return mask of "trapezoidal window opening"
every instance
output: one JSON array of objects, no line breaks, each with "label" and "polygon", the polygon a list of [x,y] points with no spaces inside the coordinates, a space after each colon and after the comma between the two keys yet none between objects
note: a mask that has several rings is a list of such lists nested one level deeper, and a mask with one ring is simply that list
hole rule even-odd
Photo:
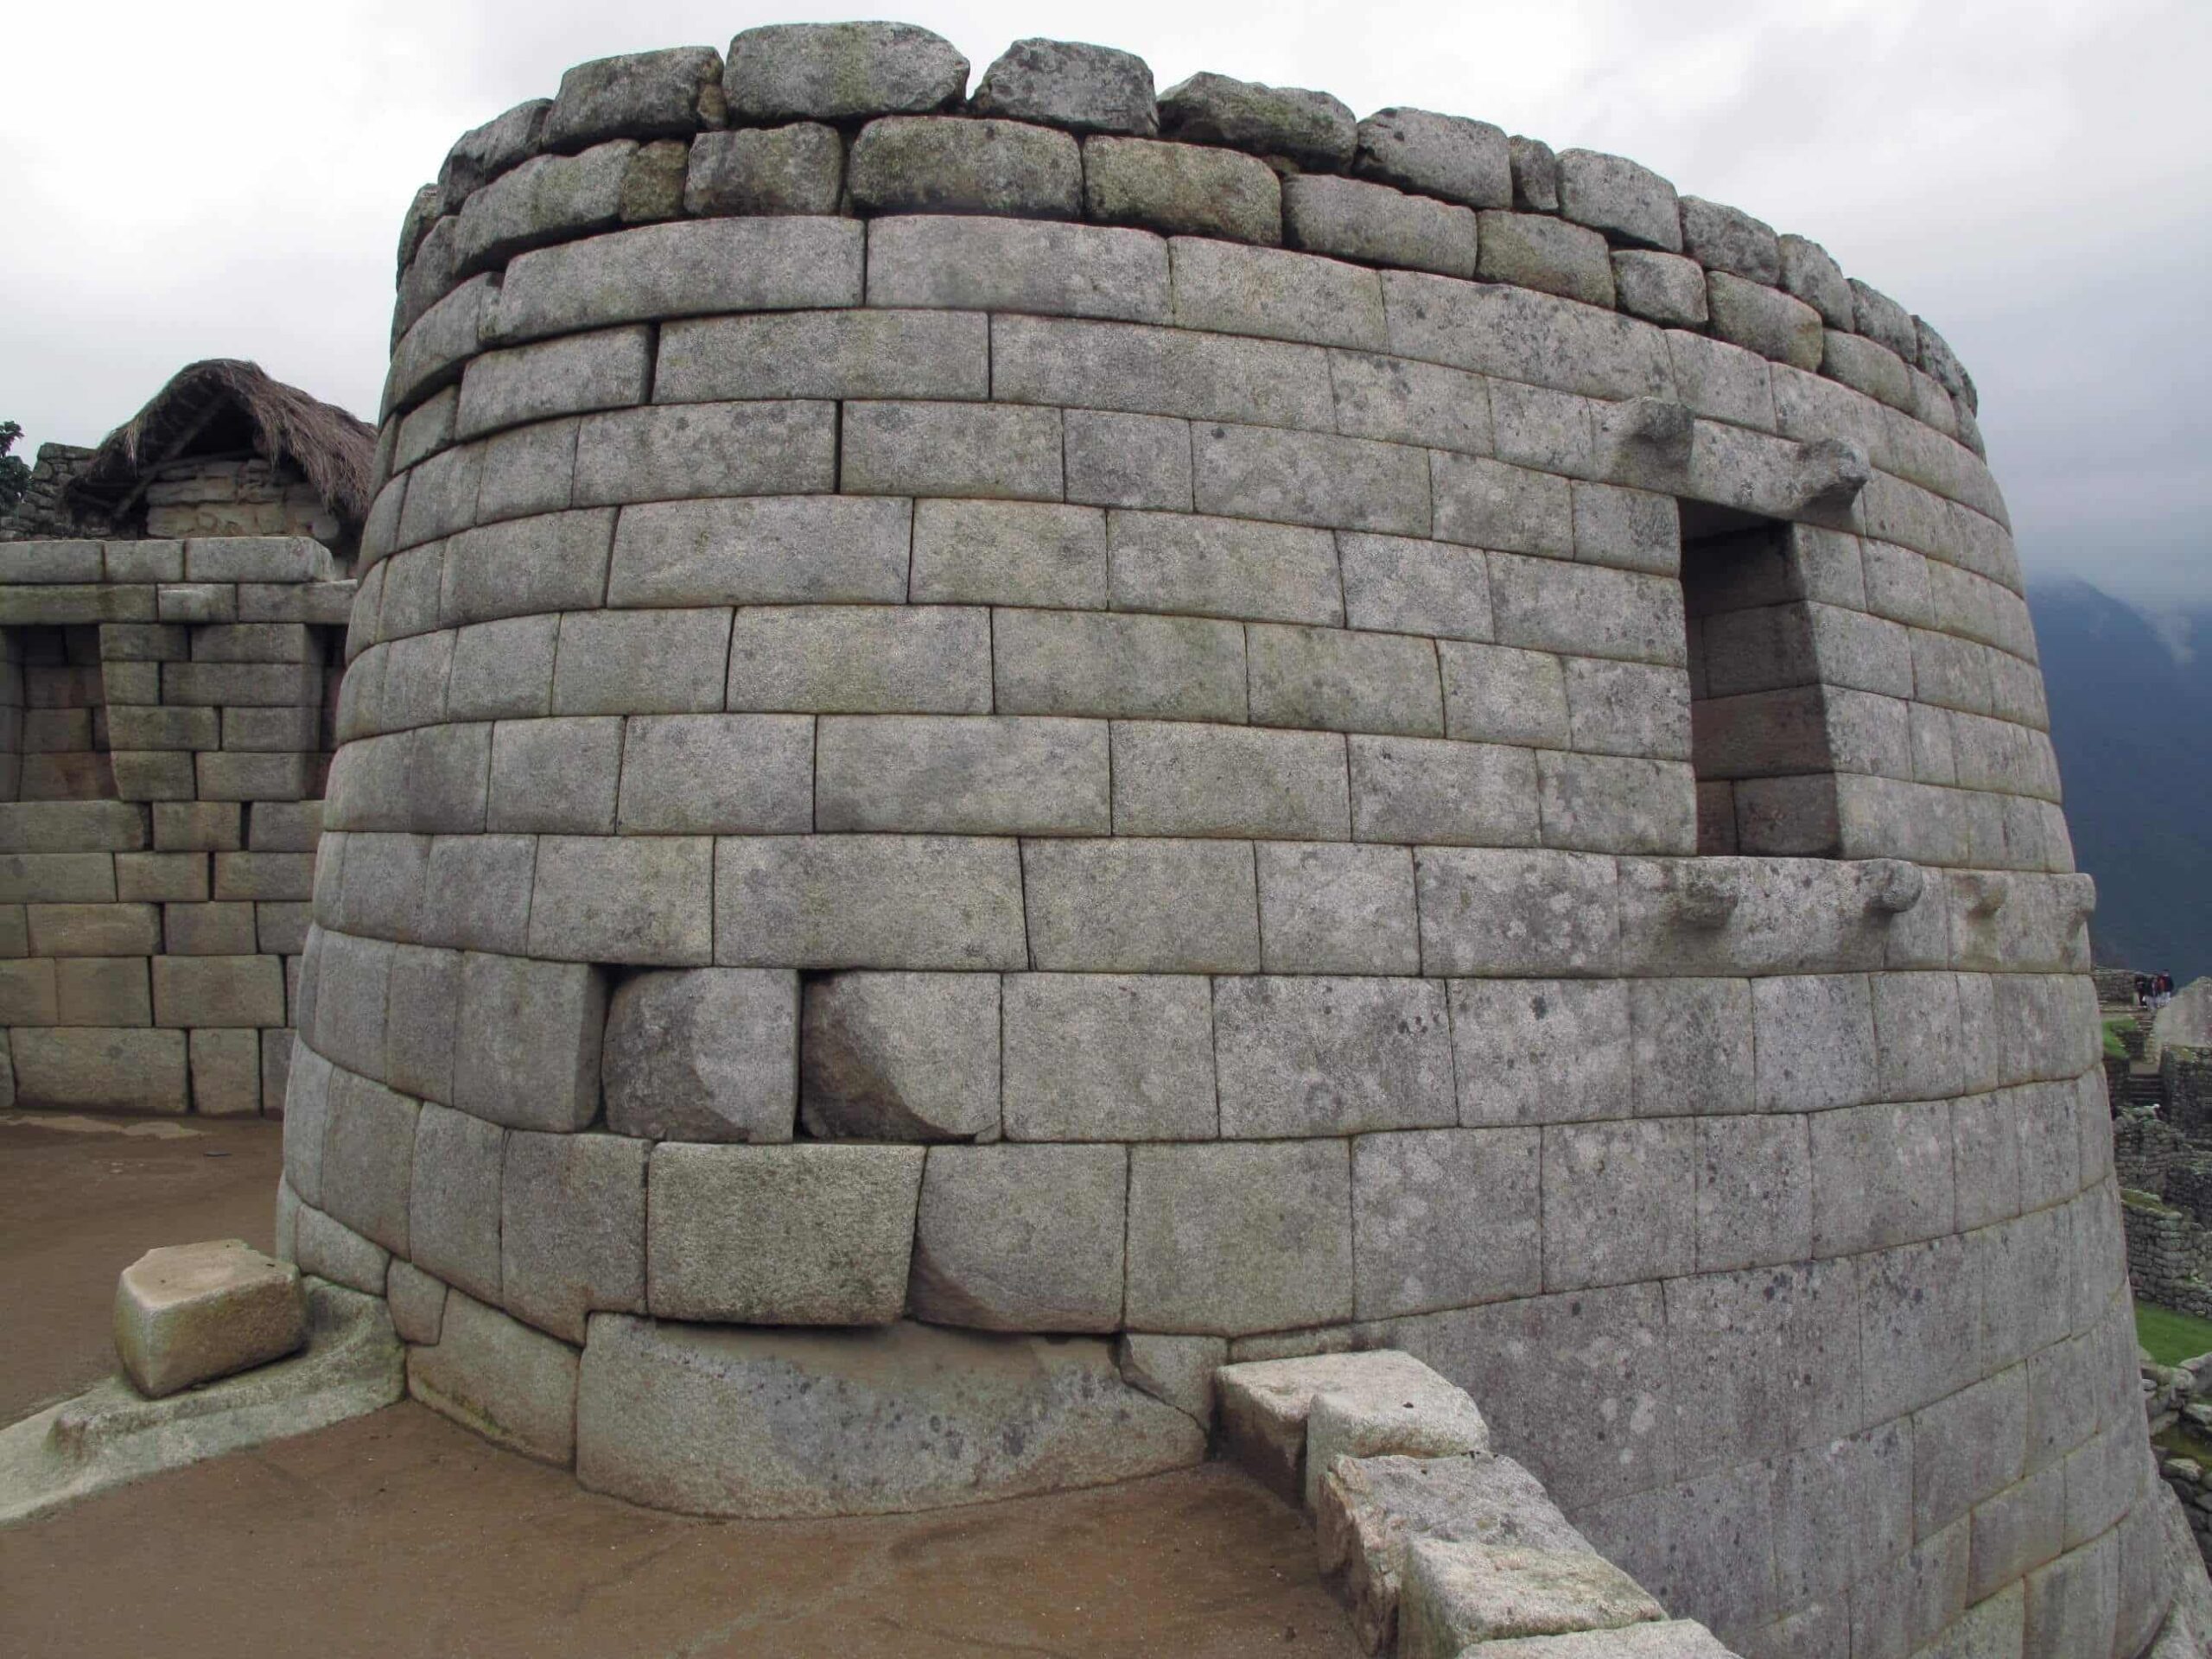
[{"label": "trapezoidal window opening", "polygon": [[1834,753],[1813,635],[1813,620],[1793,568],[1788,524],[1727,508],[1686,500],[1681,503],[1681,579],[1690,680],[1693,768],[1697,783],[1698,846],[1701,855],[1836,857],[1840,843]]}]

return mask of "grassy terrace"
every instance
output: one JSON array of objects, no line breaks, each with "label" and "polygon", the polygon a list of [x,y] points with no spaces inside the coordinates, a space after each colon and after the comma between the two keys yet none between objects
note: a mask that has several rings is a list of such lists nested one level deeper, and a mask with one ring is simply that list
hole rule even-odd
[{"label": "grassy terrace", "polygon": [[2212,1351],[2212,1321],[2154,1306],[2138,1300],[2134,1307],[2139,1344],[2160,1364],[2171,1366]]}]

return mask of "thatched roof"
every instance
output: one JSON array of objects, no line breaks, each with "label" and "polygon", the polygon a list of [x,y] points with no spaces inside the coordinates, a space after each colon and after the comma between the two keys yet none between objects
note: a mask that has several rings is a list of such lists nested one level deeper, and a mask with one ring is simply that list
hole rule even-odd
[{"label": "thatched roof", "polygon": [[191,364],[178,372],[133,418],[110,434],[68,489],[69,497],[113,512],[132,499],[152,469],[193,451],[194,442],[228,415],[257,454],[271,461],[289,461],[345,523],[356,526],[365,518],[371,498],[376,437],[374,429],[346,411],[272,378],[254,363],[234,359],[210,359]]}]

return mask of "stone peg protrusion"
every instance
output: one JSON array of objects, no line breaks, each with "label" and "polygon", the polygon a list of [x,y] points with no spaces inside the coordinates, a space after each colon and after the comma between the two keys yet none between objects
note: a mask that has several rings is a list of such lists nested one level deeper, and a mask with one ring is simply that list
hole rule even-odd
[{"label": "stone peg protrusion", "polygon": [[2076,930],[2084,926],[2096,910],[2098,899],[2094,879],[2085,872],[2058,878],[2070,895],[2063,911],[2070,918],[2070,925]]},{"label": "stone peg protrusion", "polygon": [[1887,858],[1868,861],[1860,867],[1867,911],[1891,917],[1909,911],[1918,904],[1925,890],[1925,873],[1915,863],[1907,860]]},{"label": "stone peg protrusion", "polygon": [[1705,931],[1719,930],[1731,920],[1742,899],[1742,877],[1736,868],[1690,862],[1674,865],[1668,878],[1668,887],[1673,897],[1675,915],[1685,926]]},{"label": "stone peg protrusion", "polygon": [[1799,454],[1796,496],[1801,510],[1818,507],[1845,508],[1853,502],[1871,478],[1871,463],[1865,448],[1852,440],[1825,437],[1802,445]]},{"label": "stone peg protrusion", "polygon": [[2003,875],[1986,872],[1970,872],[1954,877],[1963,897],[1967,915],[1985,918],[1994,915],[2006,905],[2011,894],[2011,884]]},{"label": "stone peg protrusion", "polygon": [[1694,420],[1688,407],[1676,401],[1649,397],[1630,398],[1623,407],[1616,428],[1622,442],[1633,445],[1652,458],[1676,467],[1686,467],[1690,460],[1694,434]]}]

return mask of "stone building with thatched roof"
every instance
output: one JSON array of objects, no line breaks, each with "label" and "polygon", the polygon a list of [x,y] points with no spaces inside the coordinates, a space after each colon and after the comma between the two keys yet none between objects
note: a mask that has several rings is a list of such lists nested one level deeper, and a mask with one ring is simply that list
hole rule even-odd
[{"label": "stone building with thatched roof", "polygon": [[0,1103],[222,1113],[281,1109],[346,624],[373,462],[374,433],[358,419],[239,360],[213,359],[189,365],[94,449],[42,447],[29,493],[0,525]]}]

